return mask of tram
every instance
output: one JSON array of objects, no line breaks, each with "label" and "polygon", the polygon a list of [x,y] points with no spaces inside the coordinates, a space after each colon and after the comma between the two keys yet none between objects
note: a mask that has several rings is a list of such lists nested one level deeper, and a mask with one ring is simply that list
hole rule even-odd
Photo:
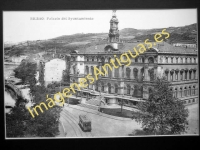
[{"label": "tram", "polygon": [[91,120],[85,115],[79,115],[79,124],[81,128],[85,131],[91,131],[92,130],[91,125]]}]

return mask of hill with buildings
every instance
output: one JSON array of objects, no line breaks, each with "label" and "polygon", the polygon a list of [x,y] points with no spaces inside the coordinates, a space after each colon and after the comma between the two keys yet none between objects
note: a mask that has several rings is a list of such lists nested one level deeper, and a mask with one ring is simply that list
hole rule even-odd
[{"label": "hill with buildings", "polygon": [[[55,48],[58,53],[69,53],[73,50],[90,47],[90,46],[97,45],[106,44],[108,40],[108,33],[88,33],[86,34],[81,33],[70,35],[64,35],[50,39],[46,40],[29,41],[21,42],[17,44],[13,44],[5,43],[4,49],[5,55],[14,56],[12,55],[28,54],[26,53],[33,54],[48,50],[55,50]],[[124,28],[126,29],[121,29],[119,32],[121,41],[128,42],[139,41],[143,41],[146,39],[154,40],[154,34],[157,33],[161,32],[164,28],[148,29],[144,30],[140,29],[128,28]],[[197,37],[197,25],[196,23],[194,24],[188,25],[180,27],[169,27],[165,29],[170,33],[170,37],[168,41],[166,42],[171,43],[175,41],[180,41],[185,40],[196,41]]]}]

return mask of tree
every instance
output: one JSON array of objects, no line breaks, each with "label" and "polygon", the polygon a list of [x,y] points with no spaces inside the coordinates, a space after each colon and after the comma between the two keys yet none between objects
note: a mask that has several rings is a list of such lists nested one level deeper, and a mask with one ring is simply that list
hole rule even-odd
[{"label": "tree", "polygon": [[138,116],[136,119],[136,121],[142,124],[142,129],[148,133],[164,135],[167,134],[180,134],[186,131],[188,123],[187,119],[188,115],[188,109],[186,109],[182,102],[178,99],[173,97],[173,93],[170,89],[171,84],[163,78],[157,78],[154,82],[154,88],[147,101],[145,102],[139,102],[138,105],[137,105],[140,111],[138,112]]},{"label": "tree", "polygon": [[[10,114],[6,114],[6,133],[7,137],[54,137],[59,134],[59,121],[60,113],[62,109],[61,107],[56,105],[53,107],[33,118],[32,117],[29,112],[26,108],[25,106],[28,101],[24,99],[22,98],[24,97],[18,97],[16,100],[16,106],[12,109]],[[46,94],[47,89],[44,87],[34,85],[36,86],[29,87],[31,88],[31,92],[33,96],[35,104],[33,107],[36,105],[40,104],[41,102],[45,102]]]},{"label": "tree", "polygon": [[21,63],[18,67],[14,69],[15,75],[15,77],[21,79],[22,81],[22,83],[29,83],[30,85],[34,85],[36,82],[35,76],[37,67],[37,64],[36,63],[26,62],[21,62]]}]

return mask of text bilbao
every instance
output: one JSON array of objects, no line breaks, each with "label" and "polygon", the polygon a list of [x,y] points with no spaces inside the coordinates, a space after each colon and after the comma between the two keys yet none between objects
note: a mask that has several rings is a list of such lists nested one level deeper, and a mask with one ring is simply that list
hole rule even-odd
[{"label": "text bilbao", "polygon": [[[137,48],[134,47],[133,50],[135,53],[133,54],[130,49],[125,53],[121,54],[119,58],[115,55],[114,56],[115,59],[110,59],[110,63],[106,63],[102,66],[102,70],[99,70],[95,65],[93,70],[94,72],[94,76],[93,76],[90,74],[88,74],[85,78],[81,78],[79,81],[79,84],[75,83],[72,83],[69,88],[64,88],[62,92],[63,93],[59,92],[55,94],[54,95],[54,100],[52,98],[48,98],[48,94],[47,96],[47,100],[45,101],[49,101],[48,106],[50,108],[54,106],[56,101],[58,103],[60,103],[60,106],[63,106],[65,102],[65,101],[64,97],[68,98],[72,96],[72,94],[75,94],[76,92],[74,88],[76,87],[78,90],[82,90],[79,88],[86,88],[88,85],[88,83],[91,84],[98,80],[98,76],[100,75],[104,76],[109,73],[108,72],[106,68],[107,66],[112,72],[112,65],[114,68],[118,68],[123,65],[122,64],[122,63],[128,66],[131,64],[131,58],[135,58],[146,51],[146,46],[148,49],[152,48],[152,43],[148,41],[150,40],[148,39],[146,39],[144,43],[141,43],[136,46]],[[165,39],[169,38],[169,33],[165,31],[167,29],[163,29],[161,33],[162,34],[158,33],[154,35],[154,38],[157,43],[162,42],[165,37]],[[47,111],[48,109],[45,103],[41,102],[40,105],[36,105],[33,109],[37,116],[38,114],[36,108],[39,108],[42,113],[43,113],[41,106],[43,104]],[[29,107],[28,109],[34,119],[34,116]],[[117,61],[117,66],[116,64]]]}]

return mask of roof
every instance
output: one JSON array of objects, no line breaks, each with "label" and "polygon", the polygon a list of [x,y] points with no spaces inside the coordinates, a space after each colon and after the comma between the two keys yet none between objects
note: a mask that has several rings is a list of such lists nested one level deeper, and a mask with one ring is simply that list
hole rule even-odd
[{"label": "roof", "polygon": [[[184,53],[189,54],[187,53],[197,54],[197,51],[195,51],[196,49],[180,47],[176,47],[166,42],[161,42],[163,43],[158,44],[155,46],[152,47],[159,53],[175,53],[179,54]],[[104,49],[107,45],[103,44],[101,45],[95,45],[84,49],[84,48],[78,50],[80,54],[81,53],[86,54],[91,54],[106,53]],[[139,48],[137,46],[138,44],[142,44],[142,42],[135,42],[133,43],[120,43],[119,50],[117,51],[113,51],[114,54],[119,53],[117,52],[121,53],[128,52],[126,51],[130,50],[134,53],[133,49],[134,47],[138,50]],[[109,53],[111,52],[106,52]],[[96,50],[95,48],[96,46]]]},{"label": "roof", "polygon": [[80,118],[85,122],[90,122],[89,118],[85,115],[79,115]]}]

